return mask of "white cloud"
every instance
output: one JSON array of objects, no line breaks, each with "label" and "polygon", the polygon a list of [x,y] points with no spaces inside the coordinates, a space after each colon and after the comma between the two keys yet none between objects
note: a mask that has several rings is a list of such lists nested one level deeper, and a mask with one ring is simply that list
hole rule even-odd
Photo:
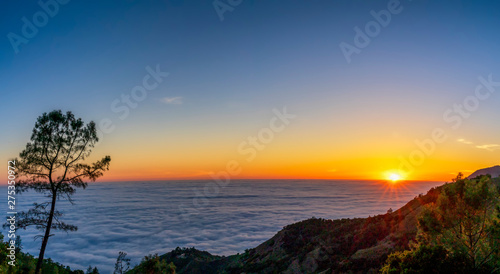
[{"label": "white cloud", "polygon": [[466,140],[462,138],[457,140],[457,141],[461,143],[470,145],[474,143],[473,142]]},{"label": "white cloud", "polygon": [[474,146],[475,148],[482,149],[490,151],[494,151],[498,149],[500,149],[500,145],[498,144],[491,144],[479,145],[475,145],[474,142],[466,140],[467,139],[459,138],[461,139],[457,139],[457,142],[468,145]]},{"label": "white cloud", "polygon": [[168,104],[181,104],[183,103],[182,99],[184,98],[181,97],[165,97],[161,99],[162,102]]},{"label": "white cloud", "polygon": [[483,149],[487,150],[492,151],[499,149],[500,149],[500,145],[496,144],[487,144],[485,145],[480,145],[476,146],[476,148]]}]

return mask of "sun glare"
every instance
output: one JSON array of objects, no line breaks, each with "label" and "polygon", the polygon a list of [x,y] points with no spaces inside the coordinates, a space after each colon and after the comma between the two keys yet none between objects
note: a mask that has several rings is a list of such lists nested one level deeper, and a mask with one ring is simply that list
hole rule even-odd
[{"label": "sun glare", "polygon": [[389,182],[394,184],[400,181],[405,179],[406,175],[401,172],[397,170],[388,170],[383,173],[383,178]]},{"label": "sun glare", "polygon": [[399,181],[401,178],[401,176],[399,174],[393,173],[389,175],[388,179],[393,182]]}]

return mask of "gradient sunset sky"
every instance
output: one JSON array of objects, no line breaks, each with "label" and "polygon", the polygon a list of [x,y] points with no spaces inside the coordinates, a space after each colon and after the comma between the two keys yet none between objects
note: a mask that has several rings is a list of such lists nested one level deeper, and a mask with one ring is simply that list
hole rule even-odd
[{"label": "gradient sunset sky", "polygon": [[[8,33],[22,35],[23,17],[33,22],[33,16],[43,10],[37,1],[7,1],[1,10],[0,77],[2,92],[0,152],[5,167],[9,158],[16,157],[29,140],[36,118],[43,113],[56,109],[70,111],[85,121],[110,120],[115,130],[105,135],[93,152],[94,158],[112,155],[111,169],[100,181],[210,178],[210,172],[225,171],[227,162],[234,161],[240,164],[242,172],[233,178],[386,179],[389,173],[402,172],[407,180],[449,180],[458,171],[468,172],[500,163],[500,86],[479,88],[485,99],[477,99],[479,78],[500,82],[500,4],[492,1],[402,1],[397,5],[400,12],[391,15],[390,22],[347,62],[340,46],[343,42],[354,46],[355,27],[362,29],[374,18],[370,11],[387,10],[389,1],[244,1],[219,17],[212,1],[70,1],[59,8],[27,43],[18,45],[16,54]],[[250,136],[256,136],[276,116],[273,110],[286,108],[295,118],[248,162],[248,155],[238,152],[238,148]],[[127,114],[115,110],[124,103],[112,104],[141,84],[150,67],[170,74]],[[402,161],[423,151],[414,141],[432,138],[432,132],[439,127],[448,138],[439,144],[410,172],[399,171]],[[454,111],[455,104],[474,103],[476,97],[478,106],[462,115]],[[6,169],[1,169],[0,176],[7,178]]]}]

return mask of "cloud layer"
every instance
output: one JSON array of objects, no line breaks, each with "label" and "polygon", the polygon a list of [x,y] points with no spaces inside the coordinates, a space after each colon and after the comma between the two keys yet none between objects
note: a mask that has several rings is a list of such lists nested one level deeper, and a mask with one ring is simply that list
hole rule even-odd
[{"label": "cloud layer", "polygon": [[[189,223],[184,220],[178,208],[180,204],[193,208],[192,199],[195,194],[195,189],[202,190],[207,181],[151,182],[92,184],[85,191],[80,191],[74,196],[76,204],[72,207],[67,201],[61,201],[58,205],[60,210],[66,213],[64,220],[79,227],[77,232],[67,234],[59,231],[50,239],[45,256],[76,269],[86,269],[90,264],[99,268],[102,273],[111,273],[119,251],[125,251],[135,265],[144,256],[151,253],[165,253],[177,247],[193,247],[221,255],[230,255],[258,245],[271,237],[284,226],[310,217],[335,218],[362,217],[384,213],[390,208],[396,209],[420,193],[425,193],[431,187],[441,183],[432,182],[407,184],[396,191],[387,188],[384,184],[373,182],[335,181],[254,181],[249,180],[233,182],[221,190],[218,196],[209,199],[208,205],[199,209],[199,213],[191,216]],[[37,255],[41,240],[34,241],[33,237],[39,232],[29,229],[17,231],[23,240],[24,251]],[[26,193],[18,196],[18,210],[25,209],[36,200],[40,201],[40,197],[35,193]],[[2,191],[6,192],[6,187],[1,187]]]}]

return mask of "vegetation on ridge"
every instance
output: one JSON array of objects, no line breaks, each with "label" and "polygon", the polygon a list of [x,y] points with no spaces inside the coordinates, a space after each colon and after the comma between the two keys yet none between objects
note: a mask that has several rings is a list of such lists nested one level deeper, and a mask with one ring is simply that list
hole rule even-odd
[{"label": "vegetation on ridge", "polygon": [[479,176],[473,179],[463,179],[461,173],[452,183],[444,186],[436,203],[428,205],[418,219],[418,235],[410,250],[391,254],[382,269],[382,273],[440,273],[445,271],[455,273],[492,273],[500,271],[500,206],[499,197],[500,189],[499,178],[493,179],[488,175]]},{"label": "vegetation on ridge", "polygon": [[[16,255],[16,262],[14,266],[8,264],[9,260],[7,256],[10,254],[10,245],[8,242],[4,242],[4,236],[0,233],[0,273],[25,274],[30,274],[35,273],[37,259],[33,256],[29,254],[22,252],[22,247],[20,238],[16,239],[15,253]],[[68,266],[63,265],[53,261],[49,258],[50,259],[44,259],[41,268],[42,273],[72,274],[84,274],[84,271],[80,270],[73,270]]]}]

